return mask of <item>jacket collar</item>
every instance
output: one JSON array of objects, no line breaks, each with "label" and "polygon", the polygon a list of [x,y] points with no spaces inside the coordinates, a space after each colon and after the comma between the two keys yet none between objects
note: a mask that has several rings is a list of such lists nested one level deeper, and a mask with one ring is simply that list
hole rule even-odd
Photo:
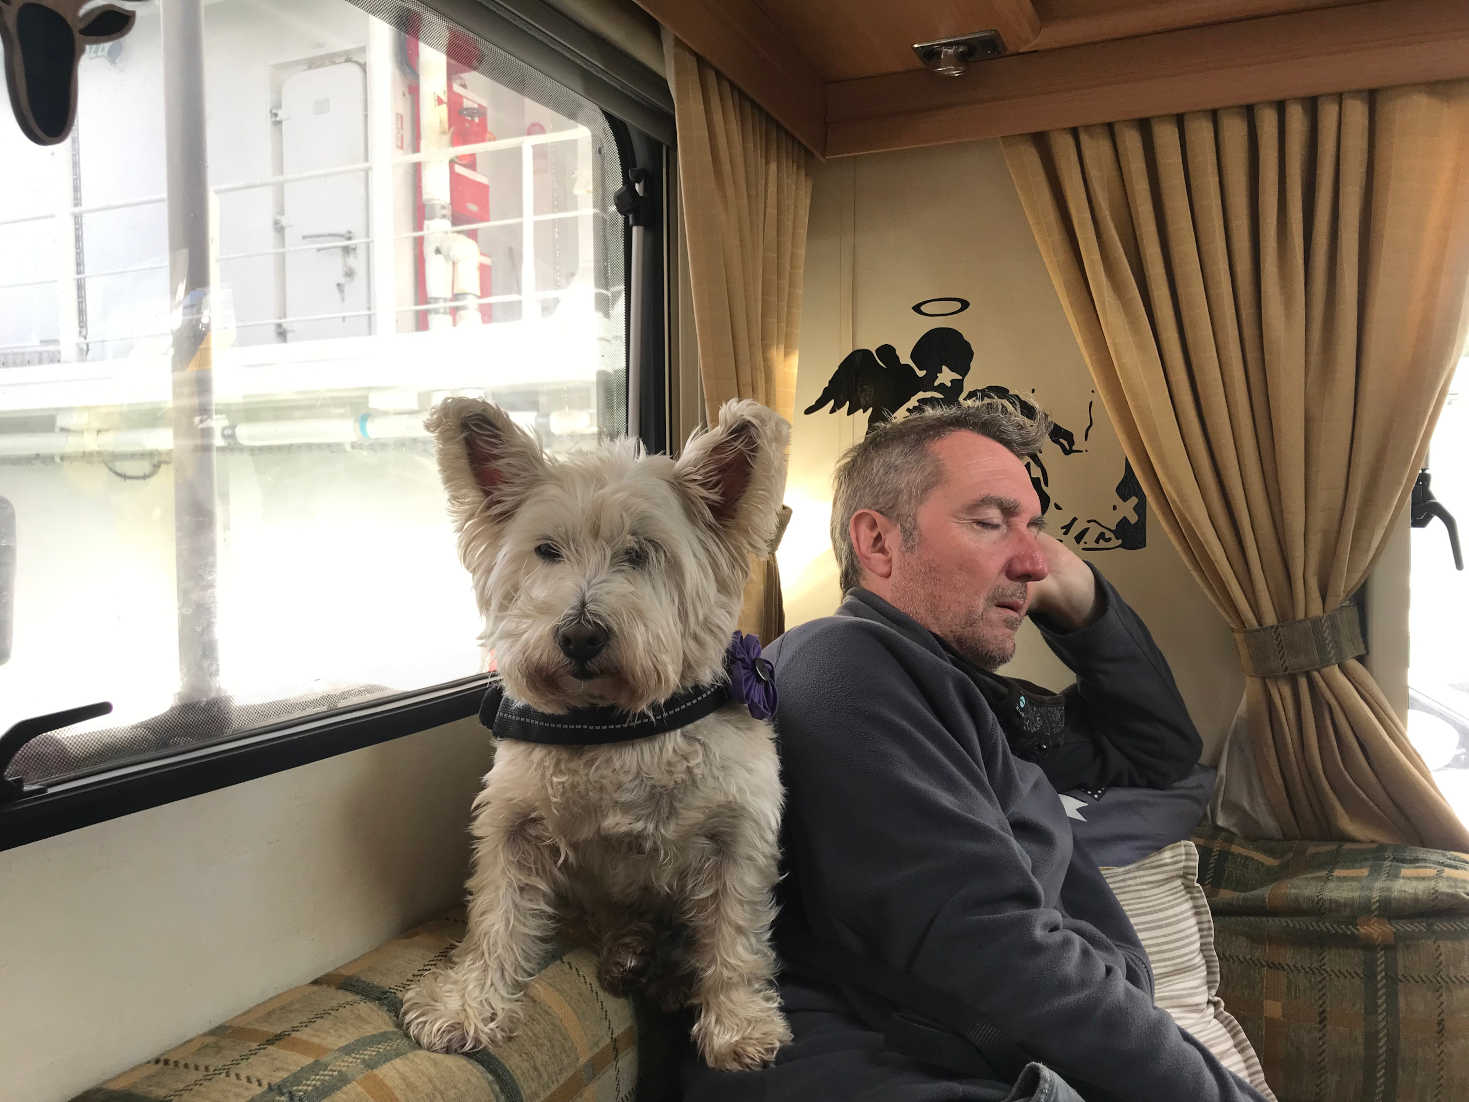
[{"label": "jacket collar", "polygon": [[984,690],[988,692],[1005,685],[1024,684],[1035,692],[1043,693],[1047,691],[976,665],[957,651],[950,643],[879,596],[861,587],[856,587],[848,591],[836,614],[856,617],[886,624],[896,630],[906,638],[941,656]]},{"label": "jacket collar", "polygon": [[852,616],[885,624],[944,659],[979,690],[1017,753],[1032,761],[1062,742],[1065,720],[1065,698],[1039,686],[978,667],[960,654],[943,639],[877,595],[859,587],[848,591],[836,615]]},{"label": "jacket collar", "polygon": [[862,587],[854,587],[846,592],[844,599],[836,611],[836,615],[853,617],[883,624],[893,629],[910,641],[919,645],[948,661],[953,662],[953,654],[940,638],[916,620],[877,595]]}]

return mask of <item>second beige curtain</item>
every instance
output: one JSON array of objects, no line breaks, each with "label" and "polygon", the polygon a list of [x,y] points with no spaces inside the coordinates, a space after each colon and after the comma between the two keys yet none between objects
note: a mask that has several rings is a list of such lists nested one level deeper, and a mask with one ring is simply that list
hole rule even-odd
[{"label": "second beige curtain", "polygon": [[[1343,604],[1367,577],[1391,522],[1405,505],[1463,342],[1469,274],[1469,82],[1450,83],[1318,97],[1007,138],[1005,155],[1040,248],[1101,395],[1157,518],[1235,630],[1321,616]],[[1469,835],[1440,794],[1381,691],[1360,662],[1352,660],[1304,674],[1246,680],[1254,759],[1273,812],[1288,837],[1407,842],[1469,851]]]},{"label": "second beige curtain", "polygon": [[[665,32],[667,69],[675,103],[681,204],[686,231],[696,333],[707,415],[712,423],[719,406],[732,397],[753,398],[791,421],[793,416],[807,227],[812,187],[812,154],[753,101],[678,39]],[[740,625],[767,642],[785,629],[779,577],[773,553],[754,566]]]}]

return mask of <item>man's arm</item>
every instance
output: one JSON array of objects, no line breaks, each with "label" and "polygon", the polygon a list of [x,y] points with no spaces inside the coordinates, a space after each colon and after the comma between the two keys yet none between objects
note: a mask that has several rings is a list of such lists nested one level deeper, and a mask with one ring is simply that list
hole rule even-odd
[{"label": "man's arm", "polygon": [[1045,533],[1038,533],[1037,540],[1047,565],[1047,577],[1028,584],[1029,613],[1047,622],[1055,631],[1070,632],[1094,622],[1105,608],[1092,570],[1086,562],[1055,538]]},{"label": "man's arm", "polygon": [[1066,723],[1061,739],[1036,759],[1057,789],[1122,785],[1163,788],[1180,780],[1198,763],[1203,743],[1186,709],[1167,662],[1142,621],[1105,578],[1058,541],[1043,535],[1040,540],[1051,572],[1045,580],[1031,584],[1030,612],[1048,645],[1076,676],[1076,683],[1064,691]]},{"label": "man's arm", "polygon": [[[964,999],[1035,1058],[1113,1098],[1257,1101],[1259,1097],[1199,1048],[1127,978],[1128,960],[1088,923],[1074,923],[1048,902],[1032,858],[1007,822],[1007,806],[1055,809],[1054,795],[1038,774],[1015,761],[977,690],[942,661],[875,625],[854,620],[840,630],[787,638],[776,668],[781,697],[778,719],[790,819],[786,838],[792,888],[799,891],[803,911],[825,934]],[[1033,820],[1027,845],[1038,845]]]}]

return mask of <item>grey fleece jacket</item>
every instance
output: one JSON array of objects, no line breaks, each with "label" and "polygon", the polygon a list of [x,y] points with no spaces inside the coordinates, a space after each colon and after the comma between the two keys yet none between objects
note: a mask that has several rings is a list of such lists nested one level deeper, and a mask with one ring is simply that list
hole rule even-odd
[{"label": "grey fleece jacket", "polygon": [[[1075,849],[1056,791],[1037,765],[1016,758],[981,692],[932,633],[873,594],[856,589],[835,615],[798,626],[769,648],[779,692],[777,724],[786,787],[784,921],[803,924],[815,936],[906,971],[967,1001],[1029,1056],[1057,1070],[1088,1100],[1260,1100],[1152,1002],[1150,974],[1134,930],[1093,863]],[[851,1016],[854,1030],[871,1021],[871,1005],[859,992],[800,979],[783,984],[790,1007],[821,1007]],[[796,1013],[794,1054],[801,1053],[801,1014]]]}]

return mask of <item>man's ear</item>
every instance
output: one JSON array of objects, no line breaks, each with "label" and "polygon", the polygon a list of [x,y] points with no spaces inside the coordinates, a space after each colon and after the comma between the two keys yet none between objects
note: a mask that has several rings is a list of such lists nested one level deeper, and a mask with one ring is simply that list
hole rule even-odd
[{"label": "man's ear", "polygon": [[435,438],[438,464],[456,529],[461,531],[472,521],[482,521],[497,529],[505,523],[523,501],[530,489],[546,475],[547,467],[539,445],[500,408],[477,398],[449,398],[440,403],[430,414],[424,425]]},{"label": "man's ear", "polygon": [[885,580],[891,577],[894,565],[893,556],[899,534],[898,526],[888,518],[870,509],[860,509],[849,519],[848,536],[859,564],[863,570],[874,578]]},{"label": "man's ear", "polygon": [[721,407],[715,426],[691,437],[673,471],[697,518],[709,525],[727,546],[739,556],[766,554],[773,540],[785,486],[790,425],[771,410],[751,400],[730,400]]}]

